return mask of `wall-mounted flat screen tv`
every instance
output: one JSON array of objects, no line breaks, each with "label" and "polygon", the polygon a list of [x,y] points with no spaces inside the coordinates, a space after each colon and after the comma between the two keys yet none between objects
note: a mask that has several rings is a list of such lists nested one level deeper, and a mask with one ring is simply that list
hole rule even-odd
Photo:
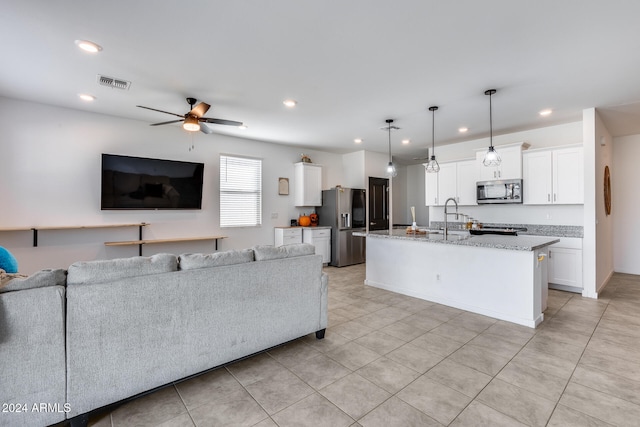
[{"label": "wall-mounted flat screen tv", "polygon": [[203,184],[203,176],[204,164],[180,161],[136,157],[108,154],[102,154],[101,210],[126,209],[201,209]]}]

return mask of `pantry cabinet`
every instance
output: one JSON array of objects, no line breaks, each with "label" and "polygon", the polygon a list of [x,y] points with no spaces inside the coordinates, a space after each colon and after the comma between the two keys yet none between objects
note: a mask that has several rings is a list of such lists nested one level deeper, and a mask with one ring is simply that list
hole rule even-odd
[{"label": "pantry cabinet", "polygon": [[448,198],[453,197],[459,205],[476,205],[476,197],[475,190],[478,179],[478,168],[475,160],[462,161],[446,163],[440,164],[440,171],[437,173],[427,173],[425,170],[425,202],[426,206],[443,206]]},{"label": "pantry cabinet", "polygon": [[294,204],[299,207],[318,206],[322,206],[322,166],[304,162],[294,163]]},{"label": "pantry cabinet", "polygon": [[576,146],[567,148],[529,152],[523,154],[523,203],[532,205],[537,204],[584,204],[583,148]]}]

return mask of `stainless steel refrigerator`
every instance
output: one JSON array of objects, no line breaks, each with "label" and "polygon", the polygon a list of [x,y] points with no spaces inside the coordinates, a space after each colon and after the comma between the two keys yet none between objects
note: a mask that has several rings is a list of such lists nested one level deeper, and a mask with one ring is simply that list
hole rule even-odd
[{"label": "stainless steel refrigerator", "polygon": [[322,206],[315,209],[319,217],[319,226],[331,226],[331,251],[332,255],[330,265],[338,267],[362,263],[366,261],[366,241],[364,237],[353,236],[353,232],[366,230],[366,214],[365,189],[338,188],[322,191]]}]

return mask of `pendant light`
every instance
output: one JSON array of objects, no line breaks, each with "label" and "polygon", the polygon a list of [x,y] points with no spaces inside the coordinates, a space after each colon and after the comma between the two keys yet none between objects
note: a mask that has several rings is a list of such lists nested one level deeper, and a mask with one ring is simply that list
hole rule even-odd
[{"label": "pendant light", "polygon": [[386,171],[386,175],[391,178],[392,178],[397,176],[397,171],[392,161],[391,146],[391,134],[392,124],[394,120],[392,119],[388,119],[386,120],[388,132],[389,150],[389,160]]},{"label": "pendant light", "polygon": [[435,136],[434,138],[435,132],[435,112],[439,108],[436,106],[432,106],[428,108],[432,113],[432,147],[430,160],[425,168],[427,173],[436,173],[440,171],[440,167],[436,159],[435,152]]},{"label": "pendant light", "polygon": [[492,95],[496,93],[496,89],[489,89],[484,92],[485,95],[489,95],[490,103],[490,145],[485,155],[483,162],[484,166],[491,167],[499,166],[501,162],[501,159],[499,155],[495,150],[493,146],[492,139]]}]

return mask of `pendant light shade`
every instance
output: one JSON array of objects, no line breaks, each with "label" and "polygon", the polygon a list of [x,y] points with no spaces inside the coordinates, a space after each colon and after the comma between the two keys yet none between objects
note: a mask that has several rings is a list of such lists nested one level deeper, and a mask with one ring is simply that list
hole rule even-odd
[{"label": "pendant light shade", "polygon": [[395,166],[392,161],[391,146],[391,134],[392,124],[394,120],[392,119],[386,119],[388,133],[389,149],[389,161],[387,166],[386,173],[387,177],[392,178],[397,176],[397,171]]},{"label": "pendant light shade", "polygon": [[440,167],[436,159],[435,152],[435,112],[439,108],[436,106],[432,106],[428,108],[432,113],[432,146],[431,155],[430,159],[428,163],[425,167],[427,173],[436,173],[440,171]]},{"label": "pendant light shade", "polygon": [[489,95],[490,103],[490,145],[485,155],[483,162],[484,166],[491,167],[499,166],[501,162],[501,158],[493,146],[492,139],[492,95],[496,93],[496,89],[491,89],[484,91],[485,95]]},{"label": "pendant light shade", "polygon": [[193,132],[201,130],[200,129],[200,125],[197,117],[191,116],[187,116],[184,121],[183,125],[183,129]]}]

